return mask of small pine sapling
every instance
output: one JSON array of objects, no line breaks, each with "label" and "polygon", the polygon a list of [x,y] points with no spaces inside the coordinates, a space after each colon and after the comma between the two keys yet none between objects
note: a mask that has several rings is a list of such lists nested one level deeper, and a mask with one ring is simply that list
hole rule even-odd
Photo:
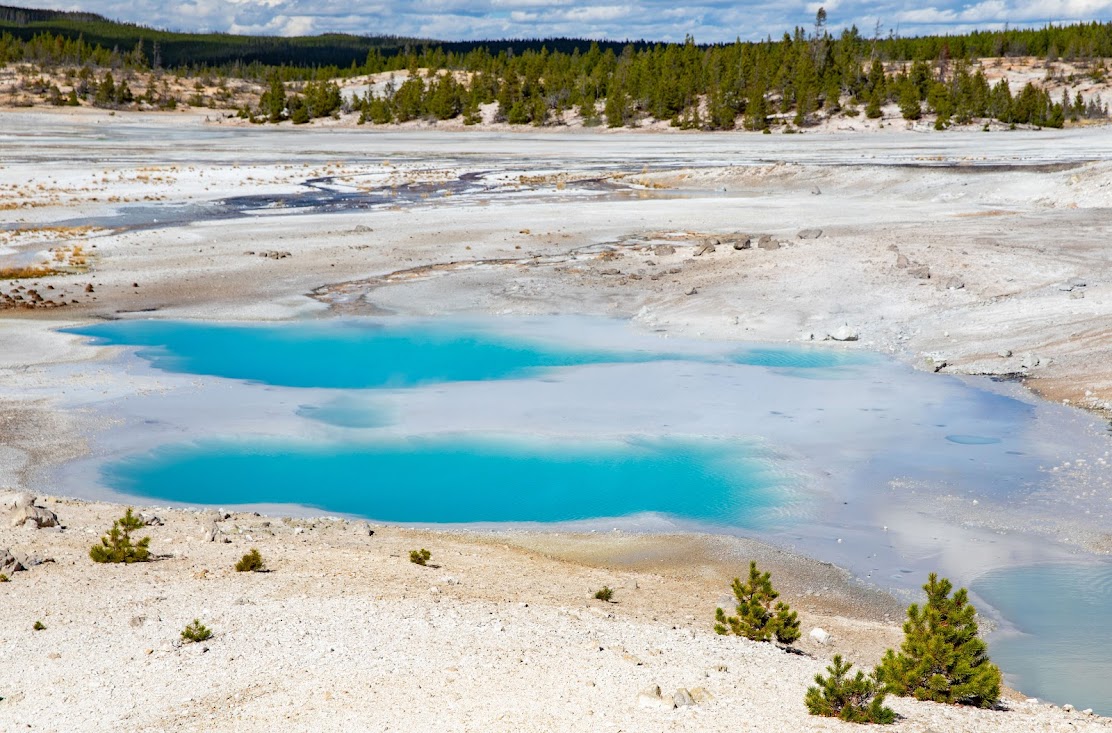
[{"label": "small pine sapling", "polygon": [[812,715],[834,717],[846,722],[861,723],[889,724],[895,721],[895,712],[883,705],[885,696],[884,685],[877,678],[875,674],[867,676],[859,669],[853,677],[847,676],[853,665],[838,655],[834,655],[831,665],[827,667],[828,677],[816,674],[815,681],[818,685],[808,688],[805,697],[805,704]]},{"label": "small pine sapling", "polygon": [[950,597],[953,586],[949,580],[932,573],[923,588],[927,594],[927,602],[923,607],[913,603],[908,610],[908,618],[903,627],[905,638],[898,653],[889,648],[877,669],[879,677],[893,694],[938,702],[988,708],[995,706],[999,699],[1001,686],[1001,671],[989,660],[987,644],[979,638],[975,607],[969,604],[966,589],[960,589]]},{"label": "small pine sapling", "polygon": [[213,632],[207,627],[202,624],[198,619],[194,619],[181,633],[181,639],[186,643],[202,642],[209,639],[213,636]]},{"label": "small pine sapling", "polygon": [[425,566],[431,557],[431,552],[426,549],[422,548],[423,549],[410,551],[409,556],[410,562],[418,565]]},{"label": "small pine sapling", "polygon": [[131,538],[131,533],[143,527],[144,523],[129,506],[122,518],[115,520],[107,535],[101,537],[101,544],[92,546],[89,553],[92,560],[99,563],[126,563],[145,562],[150,559],[149,543],[151,537],[145,537],[133,545]]},{"label": "small pine sapling", "polygon": [[748,582],[742,583],[739,577],[732,582],[732,589],[737,601],[736,616],[727,616],[722,607],[716,610],[715,632],[721,635],[734,634],[756,641],[769,641],[775,638],[780,644],[791,644],[800,637],[800,625],[796,614],[786,603],[776,600],[780,595],[772,586],[770,572],[760,573],[755,562],[751,561]]},{"label": "small pine sapling", "polygon": [[594,594],[594,598],[606,602],[611,602],[613,595],[613,590],[607,586],[604,586]]},{"label": "small pine sapling", "polygon": [[249,552],[242,556],[242,557],[236,564],[234,569],[238,572],[266,572],[266,564],[257,548],[252,548]]},{"label": "small pine sapling", "polygon": [[33,630],[38,631],[45,630],[46,626],[40,621],[42,620],[37,620],[33,626]]}]

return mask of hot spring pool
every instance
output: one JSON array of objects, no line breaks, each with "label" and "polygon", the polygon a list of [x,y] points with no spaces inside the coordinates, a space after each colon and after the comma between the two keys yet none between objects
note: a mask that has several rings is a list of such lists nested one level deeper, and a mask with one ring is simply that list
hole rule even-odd
[{"label": "hot spring pool", "polygon": [[[596,319],[538,318],[481,320],[336,320],[265,325],[119,320],[69,330],[98,345],[125,347],[113,359],[122,387],[85,403],[122,423],[99,439],[94,459],[75,466],[63,485],[96,484],[106,497],[197,505],[301,508],[407,524],[575,523],[574,527],[744,532],[785,544],[848,568],[864,579],[898,589],[916,589],[931,569],[968,583],[983,567],[1046,560],[1045,545],[991,529],[1000,516],[1039,517],[1103,511],[1104,496],[1067,496],[1048,469],[1082,452],[1106,449],[1070,411],[1032,399],[1017,388],[918,372],[892,361],[840,348],[771,347],[664,338],[635,331],[623,323]],[[992,651],[1025,692],[1108,711],[1112,692],[1054,686],[1070,670],[1091,680],[1112,676],[1112,648],[1091,641],[1082,654],[1072,633],[1112,617],[1104,596],[1074,621],[1055,611],[1052,598],[1084,582],[1052,565],[982,577],[974,589],[1024,633],[994,638]],[[1039,591],[1040,612],[1019,601],[1030,588]]]}]

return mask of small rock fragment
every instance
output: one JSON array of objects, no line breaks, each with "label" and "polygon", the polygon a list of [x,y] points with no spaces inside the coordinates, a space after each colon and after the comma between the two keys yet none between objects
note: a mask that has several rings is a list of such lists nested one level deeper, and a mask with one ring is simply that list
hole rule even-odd
[{"label": "small rock fragment", "polygon": [[816,643],[824,646],[828,644],[832,641],[832,636],[827,631],[820,627],[814,627],[809,633],[809,638]]},{"label": "small rock fragment", "polygon": [[823,230],[816,228],[807,228],[809,229],[804,229],[798,232],[797,237],[804,240],[811,239],[817,239],[821,237],[823,233]]}]

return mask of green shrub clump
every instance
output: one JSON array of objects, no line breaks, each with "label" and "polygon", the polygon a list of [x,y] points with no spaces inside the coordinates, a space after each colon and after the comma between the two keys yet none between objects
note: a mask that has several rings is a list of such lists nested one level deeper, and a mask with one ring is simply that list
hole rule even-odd
[{"label": "green shrub clump", "polygon": [[33,630],[38,631],[45,630],[46,626],[40,621],[42,620],[37,620],[33,626]]},{"label": "green shrub clump", "polygon": [[834,655],[831,665],[827,667],[828,677],[816,674],[815,681],[818,685],[810,687],[806,692],[805,703],[809,712],[813,715],[837,718],[846,722],[888,724],[895,720],[895,712],[883,705],[885,695],[884,686],[877,677],[875,672],[869,677],[859,670],[854,677],[848,677],[852,664],[844,661],[840,655]]},{"label": "green shrub clump", "polygon": [[213,636],[213,632],[207,627],[202,624],[198,619],[194,619],[181,633],[182,640],[187,643],[201,642],[209,639]]},{"label": "green shrub clump", "polygon": [[903,627],[906,636],[898,652],[888,650],[877,669],[879,677],[893,694],[938,702],[988,708],[995,706],[1000,697],[1001,672],[989,659],[987,645],[978,635],[975,608],[968,603],[966,588],[959,589],[951,598],[952,583],[947,579],[940,579],[932,572],[923,588],[927,594],[927,603],[922,607],[913,603],[908,610],[908,618]]},{"label": "green shrub clump", "polygon": [[594,594],[594,598],[606,602],[610,602],[613,596],[613,590],[606,586],[604,586]]},{"label": "green shrub clump", "polygon": [[410,562],[418,565],[425,566],[431,557],[431,552],[426,549],[422,548],[423,549],[410,551],[409,556]]},{"label": "green shrub clump", "polygon": [[791,644],[800,637],[800,625],[796,614],[786,603],[776,600],[780,595],[772,586],[770,572],[760,573],[755,561],[750,563],[749,581],[742,583],[739,577],[733,580],[732,589],[737,601],[736,616],[727,616],[721,607],[716,610],[715,632],[724,635],[732,633],[756,641],[771,641],[774,637],[780,644]]},{"label": "green shrub clump", "polygon": [[122,518],[115,520],[107,535],[101,537],[101,544],[92,546],[89,553],[92,560],[99,563],[126,563],[145,562],[150,559],[149,543],[151,538],[145,537],[133,545],[131,538],[131,533],[143,527],[143,522],[129,506]]},{"label": "green shrub clump", "polygon": [[10,579],[6,574],[0,573],[0,583],[3,583],[10,582]]},{"label": "green shrub clump", "polygon": [[244,554],[240,560],[236,563],[235,568],[236,572],[264,572],[266,568],[265,562],[262,557],[257,548],[252,548],[248,553]]}]

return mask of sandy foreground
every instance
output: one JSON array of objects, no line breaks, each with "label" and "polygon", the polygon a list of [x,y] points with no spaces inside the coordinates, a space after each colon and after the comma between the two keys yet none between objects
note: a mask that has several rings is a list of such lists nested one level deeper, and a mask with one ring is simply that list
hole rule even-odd
[{"label": "sandy foreground", "polygon": [[[63,519],[64,531],[0,528],[0,547],[54,558],[0,587],[0,730],[273,730],[834,730],[847,726],[806,715],[803,691],[833,652],[868,666],[899,640],[902,605],[821,563],[736,538],[603,534],[425,532],[331,520],[295,520],[239,514],[220,520],[218,542],[207,541],[212,513],[157,509],[164,525],[149,528],[158,562],[132,567],[96,566],[86,553],[123,507],[56,498],[82,490],[48,484],[49,468],[87,453],[86,439],[107,426],[96,410],[59,409],[73,388],[88,389],[109,354],[53,329],[93,319],[144,316],[265,320],[328,314],[591,314],[631,318],[644,329],[715,339],[819,342],[843,328],[858,338],[836,346],[880,351],[933,371],[1016,376],[1040,394],[1106,414],[1112,409],[1112,266],[1107,255],[1112,149],[1099,131],[920,135],[902,132],[831,136],[676,135],[371,133],[330,130],[222,130],[198,117],[123,116],[1,113],[0,210],[18,230],[0,231],[0,267],[52,261],[62,274],[0,283],[0,486],[32,490]],[[804,656],[711,633],[713,610],[751,557],[770,569],[808,631],[818,625],[834,635],[832,646],[800,642]],[[1000,713],[893,700],[902,731],[1107,730],[1109,722],[1015,696]],[[328,192],[396,192],[393,205],[324,213],[295,204],[307,181]],[[257,193],[275,197],[245,216],[211,219],[181,207]],[[650,688],[700,690],[698,705],[673,709],[638,696]],[[196,616],[216,631],[209,643],[177,647],[178,632]],[[239,575],[231,566],[250,547],[260,548],[274,572]],[[1099,551],[1112,532],[1093,518],[1085,548]],[[431,549],[435,569],[410,564],[408,551]],[[613,605],[590,599],[604,583],[617,590]],[[456,185],[467,173],[480,175],[482,191]],[[154,207],[130,219],[103,218],[140,206]]]}]

